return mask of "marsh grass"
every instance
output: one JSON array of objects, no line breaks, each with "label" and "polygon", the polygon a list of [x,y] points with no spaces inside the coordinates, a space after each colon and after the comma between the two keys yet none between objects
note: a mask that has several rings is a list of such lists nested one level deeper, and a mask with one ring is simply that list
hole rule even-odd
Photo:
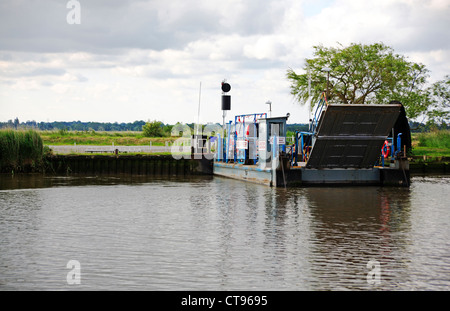
[{"label": "marsh grass", "polygon": [[432,157],[446,156],[450,156],[450,130],[437,130],[435,131],[415,134],[412,136],[413,142],[413,154],[417,156],[421,156],[426,155]]},{"label": "marsh grass", "polygon": [[450,131],[448,130],[441,130],[439,131],[434,131],[425,133],[421,133],[417,135],[418,142],[418,146],[421,147],[427,147],[445,149],[450,149]]},{"label": "marsh grass", "polygon": [[32,130],[17,130],[8,129],[4,130],[0,130],[0,172],[29,171],[38,170],[42,164],[44,152],[44,148],[42,139],[36,131]]}]

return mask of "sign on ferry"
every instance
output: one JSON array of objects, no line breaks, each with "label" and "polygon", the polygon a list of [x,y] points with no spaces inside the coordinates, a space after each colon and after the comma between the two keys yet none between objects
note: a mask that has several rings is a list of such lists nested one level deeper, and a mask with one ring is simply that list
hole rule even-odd
[{"label": "sign on ferry", "polygon": [[244,140],[236,140],[236,149],[247,149],[248,147],[248,141]]},{"label": "sign on ferry", "polygon": [[[286,141],[285,137],[277,136],[277,144],[280,145],[281,145],[286,143]],[[270,144],[273,144],[273,137],[274,136],[270,137]]]}]

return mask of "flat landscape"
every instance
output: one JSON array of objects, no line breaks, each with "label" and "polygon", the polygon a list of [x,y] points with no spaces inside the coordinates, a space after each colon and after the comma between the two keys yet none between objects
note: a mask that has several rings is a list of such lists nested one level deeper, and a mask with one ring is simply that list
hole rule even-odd
[{"label": "flat landscape", "polygon": [[[142,132],[136,131],[120,131],[115,132],[103,131],[76,131],[54,130],[52,131],[38,131],[43,141],[44,145],[57,146],[71,146],[78,145],[101,146],[150,146],[155,147],[159,146],[166,147],[172,145],[179,137],[175,136],[155,137],[145,137]],[[450,130],[441,130],[422,133],[412,133],[412,156],[426,156],[431,158],[446,157],[450,157]]]},{"label": "flat landscape", "polygon": [[91,145],[102,146],[111,145],[136,146],[152,145],[155,146],[165,146],[166,142],[171,143],[180,137],[173,136],[161,137],[145,137],[142,132],[124,131],[119,132],[95,131],[74,131],[57,130],[53,131],[38,131],[45,145],[72,145],[76,144],[81,145]]}]

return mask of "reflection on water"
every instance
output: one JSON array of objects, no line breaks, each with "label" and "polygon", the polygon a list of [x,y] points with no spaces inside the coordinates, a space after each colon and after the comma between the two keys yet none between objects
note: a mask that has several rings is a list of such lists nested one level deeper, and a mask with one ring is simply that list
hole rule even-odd
[{"label": "reflection on water", "polygon": [[[411,204],[408,190],[400,189],[393,191],[377,188],[347,188],[342,189],[336,188],[332,189],[309,189],[307,195],[314,222],[311,227],[313,233],[313,259],[316,264],[312,269],[317,277],[330,271],[334,271],[327,276],[326,289],[336,288],[336,284],[342,288],[362,287],[368,283],[364,277],[367,273],[366,265],[369,260],[379,261],[383,267],[383,280],[391,286],[393,281],[387,271],[404,271],[406,267],[402,266],[404,259],[402,255],[406,250],[402,247],[406,244],[401,232],[408,230]],[[361,278],[355,278],[358,274]]]},{"label": "reflection on water", "polygon": [[[448,200],[450,177],[414,177],[411,189],[367,187],[277,189],[218,177],[200,177],[181,179],[161,179],[120,176],[100,178],[76,177],[44,177],[38,176],[0,176],[0,289],[38,289],[91,290],[95,289],[156,290],[340,290],[344,289],[369,290],[447,290],[450,283],[450,239]],[[71,269],[66,267],[69,260],[78,260],[81,266],[80,285],[69,285],[66,278]],[[379,283],[369,282],[367,276],[372,272],[366,264],[371,260],[379,264]]]}]

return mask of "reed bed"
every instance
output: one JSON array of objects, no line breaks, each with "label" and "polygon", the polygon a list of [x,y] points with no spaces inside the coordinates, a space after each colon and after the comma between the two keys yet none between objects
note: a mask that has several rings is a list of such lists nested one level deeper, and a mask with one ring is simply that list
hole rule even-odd
[{"label": "reed bed", "polygon": [[44,148],[42,139],[36,131],[32,130],[17,130],[8,129],[4,130],[0,130],[0,172],[27,172],[40,170],[42,166],[43,162]]}]

